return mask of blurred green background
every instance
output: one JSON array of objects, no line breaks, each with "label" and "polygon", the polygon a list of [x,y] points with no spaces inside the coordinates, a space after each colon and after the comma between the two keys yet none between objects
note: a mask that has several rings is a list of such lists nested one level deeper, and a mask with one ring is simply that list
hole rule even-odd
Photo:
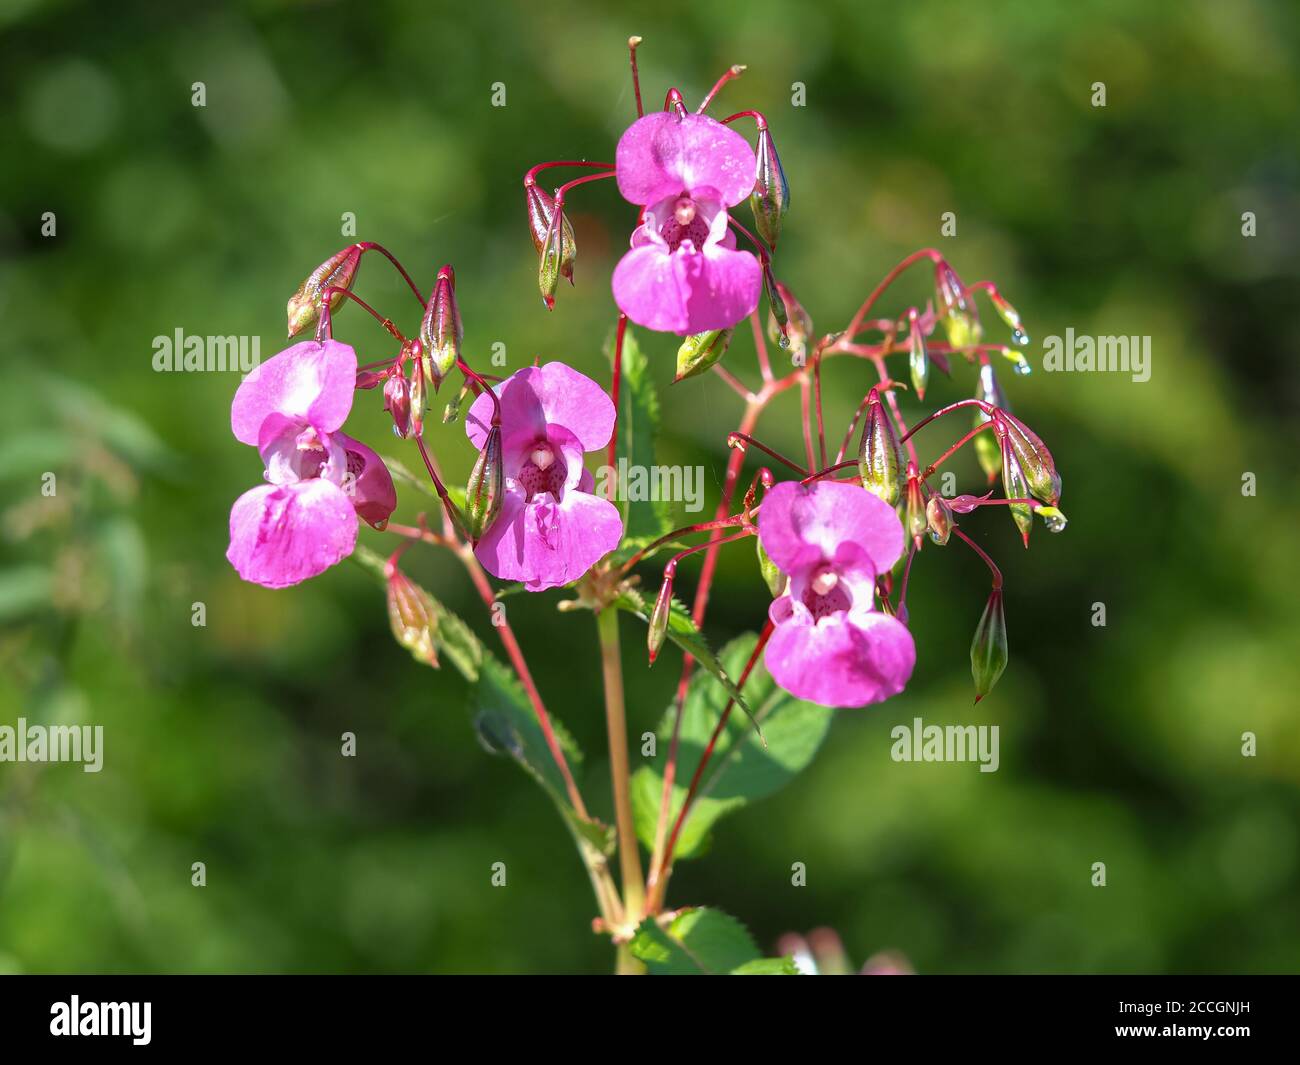
[{"label": "blurred green background", "polygon": [[[0,970],[607,972],[613,953],[588,927],[594,909],[585,875],[551,806],[517,766],[481,751],[469,726],[461,677],[420,668],[393,642],[374,581],[349,564],[288,592],[241,584],[224,561],[229,504],[261,476],[259,460],[228,433],[236,374],[153,372],[155,335],[256,335],[267,358],[282,346],[284,301],[310,269],[342,245],[341,214],[398,255],[427,289],[440,263],[454,262],[471,356],[504,342],[510,368],[559,357],[598,377],[613,310],[607,283],[631,220],[611,184],[577,190],[578,282],[548,314],[539,301],[518,180],[534,161],[609,157],[633,113],[624,40],[637,32],[649,106],[674,83],[694,102],[730,63],[750,65],[713,113],[756,108],[769,115],[793,193],[777,267],[823,331],[843,327],[868,289],[909,250],[937,244],[967,281],[994,279],[1026,318],[1037,368],[1045,335],[1150,335],[1152,375],[1042,373],[1006,380],[1013,409],[1048,440],[1063,473],[1070,530],[1022,549],[1007,514],[989,509],[962,522],[1005,568],[1012,662],[994,694],[972,710],[967,646],[988,586],[981,564],[957,545],[923,552],[909,599],[920,659],[909,690],[883,706],[840,715],[817,762],[785,792],[722,822],[710,855],[679,866],[669,901],[717,905],[743,919],[768,949],[782,932],[832,925],[856,959],[892,946],[923,972],[1295,971],[1300,965],[1300,625],[1296,619],[1297,181],[1298,9],[1288,2],[889,3],[361,4],[116,5],[8,0],[0,6],[0,323],[6,379],[0,393],[0,719],[104,724],[105,770],[0,764]],[[588,753],[585,793],[608,810],[599,673],[591,615],[556,613],[556,593],[508,600],[546,700]],[[715,376],[670,388],[674,341],[645,335],[666,413],[661,461],[705,466],[712,512],[738,401]],[[919,715],[928,723],[999,723],[1002,769],[892,763],[888,730]],[[724,555],[707,629],[715,644],[760,626],[767,601],[748,546]],[[647,670],[640,627],[624,619],[632,734],[655,727],[678,677],[675,651]],[[414,573],[496,647],[495,634],[457,563],[431,548],[408,555]],[[417,308],[393,271],[367,256],[356,291],[413,331]],[[830,423],[842,425],[870,381],[864,364],[837,359],[826,371]],[[374,393],[361,395],[348,431],[415,464],[412,446],[392,441]],[[797,391],[772,407],[759,432],[789,454],[799,451]],[[382,330],[350,308],[335,323],[364,359],[390,354]],[[460,428],[437,426],[430,439],[456,481],[473,459]],[[893,314],[930,293],[923,267],[881,305]],[[974,375],[962,366],[932,387],[937,403],[970,394]],[[752,344],[740,337],[727,365],[753,380]],[[338,756],[342,731],[358,734],[359,757]],[[922,451],[933,456],[953,438],[936,427]],[[973,458],[963,458],[963,491],[981,484]],[[489,885],[495,861],[508,863],[508,888]],[[956,212],[957,236],[939,236],[942,212]],[[190,887],[190,863],[202,860],[208,886]],[[807,864],[807,887],[790,886],[793,861]],[[1107,864],[1107,887],[1090,886],[1094,861]],[[58,474],[58,496],[40,495],[45,471]],[[1244,731],[1258,736],[1257,757],[1241,756]]]}]

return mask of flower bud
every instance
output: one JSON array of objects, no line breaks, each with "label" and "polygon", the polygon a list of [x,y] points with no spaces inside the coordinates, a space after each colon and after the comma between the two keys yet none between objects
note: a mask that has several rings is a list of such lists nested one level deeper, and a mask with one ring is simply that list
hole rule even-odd
[{"label": "flower bud", "polygon": [[[292,337],[301,333],[317,321],[321,313],[322,297],[326,289],[334,287],[350,290],[355,280],[362,250],[359,245],[354,244],[340,251],[316,268],[299,287],[287,303],[288,336]],[[331,295],[330,308],[335,309],[344,297],[339,292]]]},{"label": "flower bud", "polygon": [[672,575],[666,573],[649,620],[647,642],[649,661],[654,662],[663,644],[667,632],[671,611],[673,580]]},{"label": "flower bud", "polygon": [[978,496],[962,494],[945,501],[949,509],[954,512],[965,514],[972,512],[991,496],[991,491],[983,496]]},{"label": "flower bud", "polygon": [[982,332],[974,306],[968,299],[966,289],[956,274],[944,259],[936,263],[935,277],[938,313],[951,347],[955,349],[970,347],[979,342]]},{"label": "flower bud", "polygon": [[411,405],[409,385],[404,373],[399,369],[390,376],[384,386],[384,408],[392,417],[394,431],[399,438],[405,439],[409,437],[412,429],[411,418]]},{"label": "flower bud", "polygon": [[919,479],[913,473],[909,473],[906,492],[904,522],[905,529],[919,550],[921,546],[921,539],[928,526],[926,506],[921,490]]},{"label": "flower bud", "polygon": [[[1001,455],[1004,493],[1007,499],[1024,499],[1030,496],[1028,484],[1018,457],[1003,435]],[[1032,510],[1028,503],[1010,503],[1008,508],[1027,548],[1033,525]]]},{"label": "flower bud", "polygon": [[788,580],[787,575],[780,570],[770,558],[764,549],[760,537],[755,537],[757,557],[761,574],[773,598],[778,598],[784,593]]},{"label": "flower bud", "polygon": [[436,393],[442,380],[455,366],[460,354],[463,335],[463,327],[455,296],[455,280],[453,268],[448,264],[439,271],[432,296],[428,302],[419,332],[422,370]]},{"label": "flower bud", "polygon": [[[813,336],[813,325],[810,315],[784,283],[775,280],[775,288],[780,297],[780,302],[787,315],[784,327],[777,319],[775,312],[770,308],[767,323],[767,334],[770,341],[784,347],[788,346],[793,353],[806,358],[808,341]],[[784,344],[782,338],[784,334],[785,340]]]},{"label": "flower bud", "polygon": [[789,317],[782,293],[768,264],[763,266],[763,277],[765,293],[768,299],[770,312],[778,330],[777,341],[780,347],[787,350],[792,346],[789,334]]},{"label": "flower bud", "polygon": [[1068,521],[1063,513],[1057,508],[1053,506],[1041,506],[1036,509],[1037,514],[1042,518],[1049,532],[1060,533],[1066,528]]},{"label": "flower bud", "polygon": [[1027,376],[1032,372],[1032,367],[1022,351],[1006,346],[1002,346],[999,353],[1012,364],[1013,372],[1018,375]]},{"label": "flower bud", "polygon": [[410,408],[410,432],[417,435],[422,432],[424,416],[427,408],[427,399],[426,376],[421,367],[423,356],[421,353],[412,364],[408,388]]},{"label": "flower bud", "polygon": [[[551,228],[554,211],[554,198],[535,184],[525,184],[527,210],[531,235],[536,251],[541,255]],[[564,255],[559,262],[558,271],[573,284],[573,264],[576,257],[576,245],[572,228],[567,218],[562,216]]]},{"label": "flower bud", "polygon": [[709,331],[692,335],[685,338],[678,350],[674,383],[704,373],[722,358],[728,348],[734,330],[729,328]]},{"label": "flower bud", "polygon": [[461,408],[465,400],[471,392],[470,384],[467,380],[454,399],[445,406],[442,420],[445,425],[455,421],[459,416]]},{"label": "flower bud", "polygon": [[949,540],[954,523],[951,510],[944,499],[937,495],[932,495],[926,506],[927,525],[931,540],[939,546],[944,546]]},{"label": "flower bud", "polygon": [[[994,433],[982,432],[973,439],[973,445],[979,463],[991,485],[1001,470],[1001,452],[1000,443]],[[981,367],[975,397],[986,403],[1004,410],[1007,409],[1007,401],[991,364],[983,363]],[[982,411],[976,411],[974,427],[989,421],[989,416]]]},{"label": "flower bud", "polygon": [[996,587],[991,593],[972,640],[970,655],[977,703],[991,691],[1004,670],[1009,658],[1002,591]]},{"label": "flower bud", "polygon": [[489,428],[485,442],[472,470],[467,484],[465,509],[466,515],[466,531],[472,543],[476,546],[484,533],[489,529],[500,512],[504,495],[504,468],[502,452],[502,436],[500,426],[494,425]]},{"label": "flower bud", "polygon": [[909,363],[913,388],[918,399],[923,399],[929,378],[929,358],[916,309],[911,309],[908,314],[910,331],[909,344]]},{"label": "flower bud", "polygon": [[758,233],[774,251],[781,232],[783,218],[789,206],[789,189],[777,151],[769,130],[765,123],[758,131],[756,179],[750,200]]},{"label": "flower bud", "polygon": [[539,254],[539,289],[547,309],[553,309],[558,278],[562,275],[572,278],[572,263],[576,255],[573,232],[561,207],[557,227],[554,208],[551,223],[546,230]]},{"label": "flower bud", "polygon": [[1000,293],[995,290],[990,293],[991,299],[997,312],[1002,319],[1012,330],[1012,342],[1021,347],[1028,345],[1030,339],[1024,328],[1019,314],[1014,307],[1003,298]]},{"label": "flower bud", "polygon": [[901,492],[902,457],[888,413],[880,399],[878,389],[872,388],[869,394],[865,423],[859,449],[859,472],[863,486],[891,506],[898,502]]},{"label": "flower bud", "polygon": [[1023,423],[1004,410],[994,417],[995,430],[1015,454],[1032,495],[1051,506],[1059,502],[1061,490],[1061,479],[1055,467],[1053,458],[1043,441]]},{"label": "flower bud", "polygon": [[388,375],[386,370],[363,370],[356,373],[355,388],[359,390],[369,390],[373,389],[386,380]]},{"label": "flower bud", "polygon": [[435,605],[428,593],[407,578],[391,560],[385,568],[387,605],[391,628],[396,641],[408,650],[416,661],[440,668],[433,636],[437,628],[437,614]]}]

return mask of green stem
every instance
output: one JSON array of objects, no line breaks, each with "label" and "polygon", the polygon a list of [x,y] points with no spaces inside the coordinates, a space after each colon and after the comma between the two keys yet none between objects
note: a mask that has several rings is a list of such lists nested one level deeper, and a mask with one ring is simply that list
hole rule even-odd
[{"label": "green stem", "polygon": [[605,691],[606,712],[613,794],[623,894],[624,920],[629,929],[639,923],[644,911],[644,890],[641,864],[631,807],[629,762],[617,610],[606,607],[597,616]]}]

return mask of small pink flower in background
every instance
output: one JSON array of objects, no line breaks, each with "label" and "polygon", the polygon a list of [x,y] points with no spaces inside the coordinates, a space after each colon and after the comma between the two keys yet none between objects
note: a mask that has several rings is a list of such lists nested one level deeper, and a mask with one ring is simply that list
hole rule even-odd
[{"label": "small pink flower in background", "polygon": [[[501,407],[501,438],[506,492],[499,515],[480,540],[474,552],[484,568],[501,579],[523,581],[529,591],[539,591],[573,582],[619,543],[623,527],[621,514],[611,502],[593,495],[594,478],[583,466],[583,453],[602,449],[608,442],[616,419],[612,401],[598,384],[562,363],[555,362],[518,371],[496,388]],[[466,418],[466,432],[475,448],[483,449],[494,413],[490,396],[483,394],[476,399]]]},{"label": "small pink flower in background", "polygon": [[623,197],[644,208],[644,220],[631,237],[632,248],[615,267],[612,283],[616,304],[634,322],[652,330],[686,335],[733,326],[757,308],[762,283],[761,266],[752,254],[735,250],[735,236],[729,231],[727,209],[748,197],[755,183],[756,158],[745,138],[707,116],[661,112],[642,117],[624,132],[616,152],[616,181]]},{"label": "small pink flower in background", "polygon": [[760,541],[771,561],[789,577],[786,592],[772,603],[768,614],[776,628],[765,650],[765,663],[774,680],[793,695],[826,706],[855,707],[882,701],[903,690],[915,664],[914,638],[902,623],[875,610],[876,576],[889,570],[901,555],[904,543],[903,528],[893,508],[858,485],[818,480],[807,486],[783,481],[764,495],[759,522]]},{"label": "small pink flower in background", "polygon": [[231,511],[228,559],[243,579],[272,588],[287,587],[316,575],[348,556],[355,547],[359,516],[381,528],[397,504],[393,482],[381,460],[371,449],[339,431],[351,409],[357,372],[357,358],[351,346],[330,340],[296,344],[258,366],[241,384],[232,403],[231,430],[239,441],[257,447],[264,462],[267,484],[249,490],[236,501]]}]

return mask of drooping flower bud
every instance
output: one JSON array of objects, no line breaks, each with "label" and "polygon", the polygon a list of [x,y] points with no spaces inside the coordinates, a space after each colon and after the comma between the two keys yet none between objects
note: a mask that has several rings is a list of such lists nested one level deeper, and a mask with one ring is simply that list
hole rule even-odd
[{"label": "drooping flower bud", "polygon": [[[551,228],[554,211],[554,198],[544,190],[534,184],[525,184],[526,203],[531,237],[537,252],[540,256],[546,244],[548,232]],[[576,258],[576,244],[571,226],[566,215],[562,218],[564,254],[558,265],[558,272],[573,284],[573,265]]]},{"label": "drooping flower bud", "polygon": [[1019,314],[1013,306],[1003,298],[999,292],[993,290],[990,294],[992,302],[997,312],[1002,319],[1012,330],[1012,342],[1021,347],[1028,345],[1030,339],[1024,328]]},{"label": "drooping flower bud", "polygon": [[923,399],[929,378],[930,363],[917,312],[914,307],[908,312],[909,324],[909,364],[913,388],[918,399]]},{"label": "drooping flower bud", "polygon": [[414,583],[390,560],[385,568],[387,608],[393,634],[398,643],[409,651],[417,662],[440,668],[434,640],[437,627],[437,612],[433,600],[423,588]]},{"label": "drooping flower bud", "polygon": [[[775,287],[787,316],[784,328],[778,320],[775,312],[770,307],[767,322],[767,334],[770,341],[782,346],[788,346],[793,354],[806,359],[808,343],[813,334],[813,325],[810,315],[798,300],[782,282],[775,281]],[[784,334],[785,343],[781,343]]]},{"label": "drooping flower bud", "polygon": [[758,131],[756,179],[750,200],[759,233],[771,249],[775,250],[781,231],[783,219],[789,205],[789,187],[774,142],[765,123]]},{"label": "drooping flower bud", "polygon": [[780,570],[764,550],[760,537],[755,537],[756,549],[760,572],[773,598],[778,598],[784,593],[788,580],[787,575]]},{"label": "drooping flower bud", "polygon": [[734,330],[729,328],[695,334],[685,338],[678,350],[674,383],[704,373],[722,358],[730,343]]},{"label": "drooping flower bud", "polygon": [[445,376],[454,368],[460,355],[463,332],[462,322],[455,295],[455,276],[451,265],[445,265],[439,271],[433,293],[427,304],[418,335],[420,340],[422,357],[421,362],[423,371],[436,393]]},{"label": "drooping flower bud", "polygon": [[982,334],[977,314],[960,279],[946,261],[941,259],[936,264],[935,277],[938,313],[951,347],[955,349],[970,347],[978,343]]},{"label": "drooping flower bud", "polygon": [[1059,502],[1061,490],[1061,479],[1056,469],[1050,452],[1041,439],[1022,422],[1007,412],[1001,411],[994,417],[995,431],[1005,439],[1007,445],[1016,456],[1031,493],[1037,498],[1051,506]]},{"label": "drooping flower bud", "polygon": [[649,620],[647,639],[648,656],[651,663],[655,661],[665,639],[670,619],[672,598],[673,576],[666,572]]},{"label": "drooping flower bud", "polygon": [[982,496],[962,494],[945,501],[952,512],[965,514],[973,512],[977,508],[992,495],[991,491]]},{"label": "drooping flower bud", "polygon": [[418,353],[412,364],[408,388],[410,407],[410,416],[411,432],[418,435],[422,432],[424,415],[427,409],[427,397],[426,376],[421,367],[423,355]]},{"label": "drooping flower bud", "polygon": [[1060,533],[1066,528],[1068,521],[1064,514],[1057,508],[1053,506],[1041,506],[1036,509],[1037,514],[1042,518],[1049,532]]},{"label": "drooping flower bud", "polygon": [[915,470],[909,470],[906,490],[904,524],[906,530],[919,550],[922,545],[922,538],[928,526],[928,520],[925,501],[922,494],[919,478],[915,474]]},{"label": "drooping flower bud", "polygon": [[[553,309],[558,278],[562,275],[572,278],[572,262],[576,255],[572,229],[561,207],[557,212],[553,205],[551,223],[546,229],[542,246],[539,252],[539,289],[547,309]],[[558,212],[558,224],[555,216]]]},{"label": "drooping flower bud", "polygon": [[996,587],[991,593],[972,640],[970,655],[977,703],[992,690],[1005,668],[1009,657],[1002,590]]},{"label": "drooping flower bud", "polygon": [[1032,367],[1022,351],[1003,345],[1000,350],[1000,354],[1012,364],[1012,369],[1015,374],[1025,376],[1031,374]]},{"label": "drooping flower bud", "polygon": [[900,472],[902,468],[902,455],[888,413],[880,398],[878,389],[873,387],[869,393],[865,422],[859,448],[859,471],[863,486],[891,506],[899,501],[902,486]]},{"label": "drooping flower bud", "polygon": [[[1004,494],[1007,499],[1027,499],[1030,494],[1028,484],[1016,453],[1011,449],[1006,437],[1001,436],[1002,447],[1001,456]],[[1029,503],[1010,503],[1008,508],[1027,549],[1033,525],[1032,510]]]},{"label": "drooping flower bud", "polygon": [[464,401],[472,392],[468,379],[454,399],[445,406],[443,416],[443,423],[448,424],[455,421],[458,417]]},{"label": "drooping flower bud", "polygon": [[384,385],[384,408],[392,417],[394,431],[399,438],[405,439],[409,437],[413,428],[411,420],[411,401],[408,380],[400,368],[390,376]]},{"label": "drooping flower bud", "polygon": [[387,370],[359,370],[356,376],[355,387],[359,390],[372,390],[387,379]]},{"label": "drooping flower bud", "polygon": [[774,319],[778,330],[777,341],[780,347],[788,350],[791,346],[789,334],[789,317],[783,296],[769,265],[765,264],[763,268],[763,277],[765,293],[768,299],[770,312]]},{"label": "drooping flower bud", "polygon": [[[287,303],[288,336],[292,337],[304,331],[318,320],[321,312],[323,294],[327,288],[335,287],[350,290],[355,280],[362,250],[359,245],[354,244],[338,252],[315,269],[299,287]],[[333,293],[330,303],[331,312],[345,298],[339,293]]]},{"label": "drooping flower bud", "polygon": [[[991,485],[1001,470],[1001,445],[993,432],[983,432],[973,438],[973,445],[979,463]],[[1007,409],[1007,401],[993,368],[989,363],[982,363],[980,370],[975,397],[986,403],[1004,410]],[[974,427],[990,421],[990,417],[981,410],[976,411]]]},{"label": "drooping flower bud", "polygon": [[938,495],[932,495],[926,506],[927,524],[931,540],[938,545],[945,546],[950,537],[952,528],[955,523],[951,510],[944,499]]},{"label": "drooping flower bud", "polygon": [[467,483],[465,508],[466,518],[466,531],[472,543],[476,546],[484,533],[488,530],[500,512],[504,496],[504,467],[502,451],[502,433],[499,425],[493,425],[489,429],[484,445],[478,456]]}]

